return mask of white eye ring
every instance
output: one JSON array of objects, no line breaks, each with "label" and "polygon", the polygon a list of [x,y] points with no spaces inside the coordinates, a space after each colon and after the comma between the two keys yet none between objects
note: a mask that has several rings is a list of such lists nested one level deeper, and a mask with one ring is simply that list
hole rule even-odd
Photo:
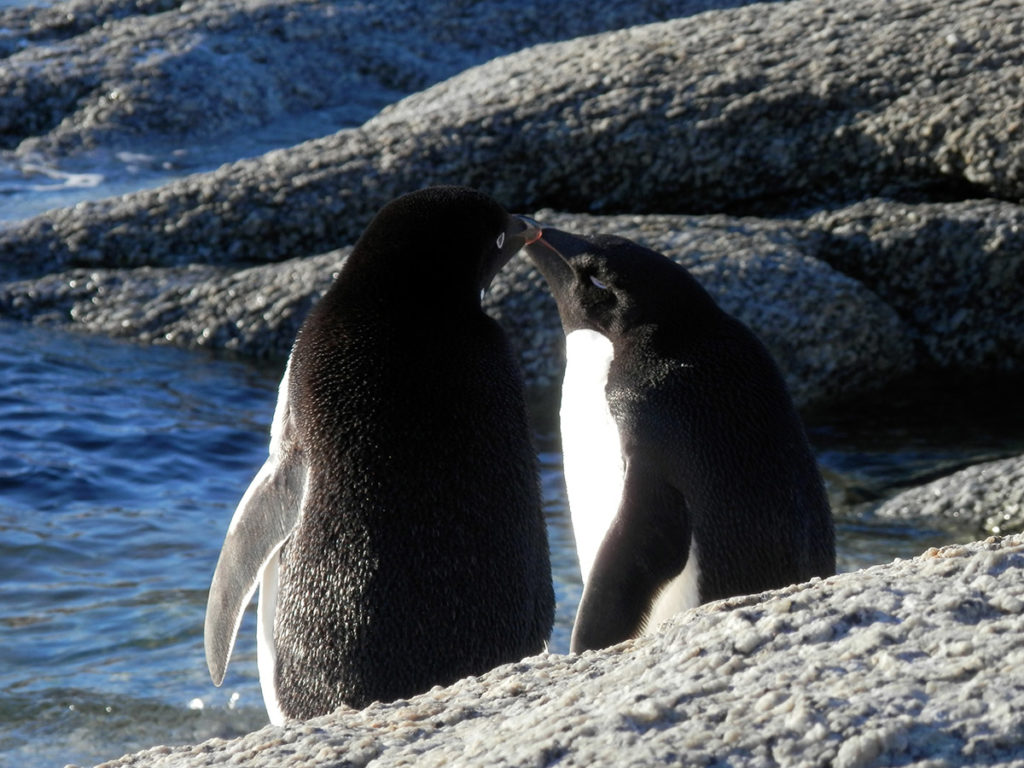
[{"label": "white eye ring", "polygon": [[499,250],[503,247],[505,240],[505,233],[503,232],[499,234],[496,243]]},{"label": "white eye ring", "polygon": [[595,277],[590,275],[590,280],[593,285],[600,289],[604,290],[608,290],[608,285],[602,282]]}]

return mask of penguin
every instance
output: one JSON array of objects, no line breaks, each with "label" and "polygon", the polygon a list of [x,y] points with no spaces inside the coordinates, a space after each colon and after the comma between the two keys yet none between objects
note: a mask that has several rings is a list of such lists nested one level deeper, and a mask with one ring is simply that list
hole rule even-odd
[{"label": "penguin", "polygon": [[297,334],[280,387],[270,433],[269,457],[245,492],[231,520],[210,587],[205,624],[205,653],[213,683],[221,685],[245,608],[258,587],[257,658],[263,698],[272,724],[407,697],[542,651],[553,626],[554,598],[537,468],[519,368],[503,331],[481,308],[480,298],[494,275],[536,231],[481,192],[461,187],[432,187],[407,194],[384,205],[360,237],[331,287],[312,309]]},{"label": "penguin", "polygon": [[541,238],[526,246],[525,252],[544,277],[557,304],[566,339],[566,361],[560,415],[565,480],[584,588],[571,635],[571,652],[602,648],[648,633],[673,614],[709,601],[785,586],[835,572],[834,528],[824,485],[801,422],[776,363],[752,331],[721,309],[686,269],[662,255],[623,238],[606,235],[588,238],[545,227]]}]

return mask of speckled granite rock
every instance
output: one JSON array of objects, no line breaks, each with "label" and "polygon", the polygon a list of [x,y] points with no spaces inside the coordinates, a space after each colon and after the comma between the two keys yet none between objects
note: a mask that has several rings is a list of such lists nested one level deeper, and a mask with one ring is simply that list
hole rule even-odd
[{"label": "speckled granite rock", "polygon": [[931,364],[950,369],[995,371],[1024,369],[1024,208],[1017,204],[992,200],[974,200],[957,203],[901,204],[872,199],[842,209],[819,212],[806,222],[814,237],[813,253],[839,270],[862,282],[897,313],[910,330],[923,358]]},{"label": "speckled granite rock", "polygon": [[105,764],[106,768],[189,768],[243,763],[254,766],[540,766],[711,765],[762,766],[977,765],[1020,766],[1024,744],[1024,536],[930,550],[920,557],[755,596],[714,603],[680,615],[655,635],[599,652],[573,656],[539,656],[408,700],[259,731],[231,741],[215,740],[196,746],[160,747]]},{"label": "speckled granite rock", "polygon": [[[654,247],[688,267],[726,309],[754,328],[777,358],[798,404],[809,404],[871,389],[909,371],[914,358],[911,337],[896,313],[862,285],[807,254],[794,231],[772,222],[724,217],[644,216],[595,216],[542,211],[535,214],[543,223],[581,232],[614,232]],[[210,265],[158,268],[76,270],[0,287],[0,306],[9,314],[57,323],[71,322],[99,332],[143,340],[232,350],[260,357],[285,356],[309,305],[325,290],[347,251],[297,259],[236,271]],[[564,348],[557,312],[540,276],[524,258],[517,257],[497,276],[484,304],[503,324],[518,351],[527,381],[542,390],[561,380]]]},{"label": "speckled granite rock", "polygon": [[73,0],[48,7],[0,9],[0,147],[26,155],[63,156],[97,146],[120,145],[142,136],[184,143],[265,125],[284,116],[329,109],[336,124],[357,125],[394,99],[447,78],[470,66],[541,41],[563,39],[693,13],[724,4],[715,0],[651,0],[626,4],[600,0],[577,6],[545,0],[490,0],[486,3],[412,2],[343,3],[324,0],[224,0],[196,2],[177,0]]},{"label": "speckled granite rock", "polygon": [[[1024,98],[1024,2],[965,0],[949,3],[790,0],[784,3],[737,7],[528,49],[475,67],[388,107],[362,126],[122,198],[78,204],[0,230],[0,311],[28,319],[72,321],[107,332],[276,355],[287,348],[309,294],[285,296],[289,290],[321,291],[326,277],[295,260],[282,270],[252,264],[315,256],[350,244],[376,210],[392,197],[431,182],[469,183],[489,191],[514,211],[548,204],[563,210],[785,213],[786,221],[747,218],[677,219],[653,216],[635,228],[622,218],[607,220],[607,228],[638,233],[694,267],[725,304],[766,338],[802,403],[849,394],[923,364],[974,371],[1024,368],[1024,306],[1013,289],[1024,280],[1019,203],[988,200],[947,201],[958,196],[1024,198],[1024,142],[1017,141]],[[500,299],[493,307],[520,341],[528,375],[542,382],[558,377],[553,316],[530,273],[520,268],[494,290]],[[121,31],[170,22],[158,3],[144,19],[111,0],[93,21],[69,21],[68,34],[119,37]],[[170,18],[206,19],[230,39],[230,7],[225,2],[184,6]],[[238,12],[258,15],[260,35],[279,28],[282,4],[240,3]],[[309,27],[329,6],[303,3],[295,29]],[[474,23],[500,18],[503,5],[473,4]],[[38,40],[56,39],[61,22],[43,13]],[[652,3],[643,13],[660,14],[703,6]],[[442,39],[461,34],[450,19],[429,28]],[[901,203],[870,196],[881,194],[940,202]],[[593,24],[622,20],[607,5]],[[269,314],[252,294],[271,291]],[[389,21],[380,34],[406,34]]]},{"label": "speckled granite rock", "polygon": [[258,358],[285,357],[309,308],[331,283],[349,249],[238,270],[208,265],[189,265],[178,267],[142,267],[130,270],[104,268],[71,270],[32,281],[22,281],[0,286],[0,305],[9,316],[35,319],[36,323],[74,324],[95,332],[149,342],[235,351]]},{"label": "speckled granite rock", "polygon": [[994,533],[1019,532],[1024,529],[1024,455],[971,466],[922,486],[911,488],[886,501],[875,512],[880,517],[945,523],[969,530]]},{"label": "speckled granite rock", "polygon": [[[802,219],[773,220],[724,216],[640,215],[599,216],[542,210],[533,214],[548,224],[586,233],[602,231],[629,237],[670,255],[692,271],[726,308],[756,330],[777,358],[797,402],[805,406],[877,388],[913,370],[916,365],[936,365],[967,371],[1020,369],[1024,362],[1024,308],[1015,287],[1024,283],[1024,252],[1014,234],[1018,207],[994,201],[912,205],[874,200]],[[69,270],[40,278],[0,285],[0,312],[39,322],[72,323],[94,331],[143,340],[228,349],[256,357],[285,356],[308,306],[325,290],[348,250],[235,271],[227,266],[140,267],[129,271],[107,268]],[[488,309],[502,321],[518,349],[528,382],[543,389],[562,378],[562,342],[556,311],[537,272],[518,257],[497,277],[487,300]]]},{"label": "speckled granite rock", "polygon": [[[592,216],[541,211],[535,214],[542,223],[585,234],[612,233],[635,240],[669,256],[686,267],[713,294],[722,307],[755,330],[780,365],[795,400],[802,405],[829,400],[875,388],[911,370],[914,358],[911,337],[898,315],[861,284],[816,259],[805,243],[804,228],[760,219],[720,216]],[[561,346],[545,356],[561,356]]]},{"label": "speckled granite rock", "polygon": [[528,210],[542,206],[579,211],[781,212],[811,203],[854,201],[871,195],[1024,197],[1024,142],[1019,140],[1024,97],[1024,5],[1018,1],[964,0],[939,4],[918,0],[885,2],[793,0],[723,10],[532,48],[490,61],[392,105],[360,127],[123,198],[51,212],[0,233],[6,273],[33,276],[74,265],[134,266],[201,261],[275,260],[321,252],[349,244],[375,210],[396,195],[432,182],[459,182],[481,187],[513,209]]}]

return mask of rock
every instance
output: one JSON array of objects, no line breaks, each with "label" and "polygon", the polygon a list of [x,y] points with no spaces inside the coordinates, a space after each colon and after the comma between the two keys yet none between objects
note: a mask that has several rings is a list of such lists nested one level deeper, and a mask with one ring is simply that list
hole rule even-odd
[{"label": "rock", "polygon": [[74,0],[49,7],[0,9],[0,141],[19,156],[62,157],[96,147],[129,145],[140,138],[192,145],[198,140],[248,131],[297,114],[327,111],[335,125],[357,125],[388,103],[494,57],[546,40],[564,39],[625,26],[696,13],[721,4],[712,0],[657,0],[626,4],[598,0],[576,8],[546,0],[469,3],[417,2],[347,3],[238,0],[199,3],[176,0]]},{"label": "rock", "polygon": [[975,532],[982,531],[994,533],[1017,532],[1024,530],[1024,455],[970,466],[922,486],[911,488],[886,501],[874,511],[880,518],[895,518],[917,522],[949,524]]},{"label": "rock", "polygon": [[[529,48],[474,67],[395,103],[359,127],[124,197],[75,205],[0,230],[0,311],[148,339],[223,346],[254,354],[278,354],[288,346],[309,293],[285,297],[289,290],[322,290],[325,278],[298,264],[351,244],[376,210],[391,198],[431,182],[467,183],[487,190],[511,209],[574,211],[580,225],[632,233],[685,261],[723,302],[767,340],[801,404],[844,397],[928,366],[965,371],[1020,371],[1024,365],[1024,260],[1020,231],[1024,191],[1024,142],[1016,141],[1024,95],[1024,4],[965,0],[939,6],[920,0],[895,0],[876,7],[854,0],[822,5],[812,0],[736,7]],[[72,21],[69,34],[121,39],[129,28],[148,35],[176,23],[185,31],[203,23],[228,46],[236,29],[274,38],[285,5],[240,3],[231,21],[227,1],[142,16],[111,0],[94,8],[94,21]],[[545,384],[559,377],[557,324],[534,273],[514,264],[491,305],[518,341],[529,379]],[[440,40],[438,70],[459,65],[475,44],[481,57],[510,41],[464,42],[451,19],[432,21],[426,38]],[[547,30],[546,35],[628,21],[607,4]],[[407,24],[373,21],[385,6],[352,7],[353,18],[393,42],[408,33]],[[475,3],[467,23],[489,31],[508,7]],[[314,2],[294,7],[294,29],[308,29],[333,7]],[[706,6],[651,3],[635,13],[656,16]],[[59,19],[43,13],[37,40],[56,40]],[[511,23],[529,41],[530,14],[547,7],[535,3]],[[271,314],[248,294],[265,289],[273,293]],[[286,261],[292,266],[244,271],[259,263]],[[412,49],[409,72],[422,63],[421,48]],[[1007,200],[956,200],[986,195]],[[616,218],[587,220],[595,212]]]},{"label": "rock", "polygon": [[905,0],[870,5],[850,0],[824,6],[811,0],[727,9],[531,48],[489,61],[390,106],[360,127],[113,201],[94,202],[46,214],[0,233],[7,275],[32,276],[77,264],[119,266],[282,259],[322,252],[351,243],[373,212],[390,198],[428,183],[451,182],[481,187],[512,209],[552,208],[591,212],[779,213],[817,204],[848,203],[873,195],[1024,198],[1024,142],[1018,141],[1024,93],[1024,13],[1020,3],[961,0],[951,5]]},{"label": "rock", "polygon": [[837,210],[822,211],[806,220],[815,240],[811,252],[837,269],[863,283],[897,313],[921,351],[921,364],[962,371],[1024,371],[1024,226],[1024,208],[1017,204],[992,200],[976,200],[953,203],[902,204],[872,199]]},{"label": "rock", "polygon": [[[860,283],[826,265],[804,244],[810,240],[800,222],[790,226],[762,219],[719,216],[628,215],[604,216],[559,213],[543,210],[534,214],[541,223],[585,234],[611,233],[632,239],[665,254],[687,268],[725,309],[757,332],[782,369],[793,397],[800,406],[831,400],[874,389],[912,370],[913,348],[908,330],[896,314]],[[560,340],[558,349],[544,352],[546,356],[562,355]]]},{"label": "rock", "polygon": [[920,557],[766,593],[709,604],[669,620],[658,633],[602,651],[568,656],[542,655],[413,698],[280,727],[270,726],[240,738],[181,747],[159,747],[104,764],[105,768],[193,768],[241,763],[254,766],[537,765],[591,766],[705,764],[812,766],[1018,764],[1024,744],[1024,650],[1018,641],[1024,629],[1024,535],[930,550]]},{"label": "rock", "polygon": [[[911,337],[898,316],[868,289],[808,254],[801,244],[810,240],[797,225],[791,228],[761,220],[726,217],[644,216],[597,216],[540,211],[534,215],[544,223],[584,233],[609,232],[629,237],[665,253],[689,268],[724,307],[758,332],[783,369],[795,399],[801,406],[875,388],[909,371],[914,358]],[[0,287],[0,308],[13,315],[81,325],[93,331],[151,341],[227,349],[258,357],[284,357],[309,306],[327,288],[346,251],[238,270],[206,265],[158,268],[76,270]],[[528,383],[541,391],[562,380],[565,348],[556,309],[539,274],[519,255],[497,276],[484,305],[501,322],[517,350]]]},{"label": "rock", "polygon": [[[876,389],[917,369],[936,365],[965,372],[1020,370],[1024,362],[1024,309],[1015,286],[1024,283],[1024,248],[1015,235],[1021,208],[996,201],[913,205],[873,200],[799,219],[776,220],[730,216],[634,215],[600,216],[543,210],[532,214],[547,224],[585,233],[616,233],[666,253],[691,270],[726,309],[756,330],[781,366],[797,403],[808,406]],[[30,320],[76,324],[97,332],[152,341],[226,349],[258,357],[284,357],[307,308],[326,289],[348,250],[238,270],[225,266],[140,267],[129,271],[107,268],[70,270],[39,278],[0,285],[0,312]],[[519,352],[528,383],[543,389],[561,380],[563,347],[556,310],[538,273],[518,257],[496,278],[485,305],[504,325]]]},{"label": "rock", "polygon": [[73,270],[31,281],[15,282],[0,287],[0,303],[6,314],[52,324],[72,323],[95,332],[153,343],[172,343],[182,346],[229,350],[258,358],[285,358],[308,310],[330,284],[347,255],[347,250],[235,271],[210,265],[157,268]]}]

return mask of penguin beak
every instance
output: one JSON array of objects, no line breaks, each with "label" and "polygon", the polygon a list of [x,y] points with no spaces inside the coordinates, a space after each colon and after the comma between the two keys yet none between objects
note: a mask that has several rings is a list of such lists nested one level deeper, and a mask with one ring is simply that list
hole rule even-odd
[{"label": "penguin beak", "polygon": [[589,327],[585,312],[573,294],[575,284],[578,278],[572,265],[574,258],[591,250],[592,244],[585,239],[553,228],[544,228],[541,238],[526,246],[524,252],[542,274],[557,305],[563,328],[567,334],[576,329]]},{"label": "penguin beak", "polygon": [[522,248],[535,242],[542,237],[542,229],[536,221],[528,217],[520,215],[509,215],[509,224],[506,230],[506,241],[503,249],[513,254]]},{"label": "penguin beak", "polygon": [[[547,228],[542,230],[541,236],[526,245],[524,252],[545,278],[554,297],[559,303],[562,294],[566,293],[574,280],[574,273],[568,257],[574,252],[585,250],[587,243],[581,239],[556,229]],[[569,251],[567,255],[562,249]]]}]

